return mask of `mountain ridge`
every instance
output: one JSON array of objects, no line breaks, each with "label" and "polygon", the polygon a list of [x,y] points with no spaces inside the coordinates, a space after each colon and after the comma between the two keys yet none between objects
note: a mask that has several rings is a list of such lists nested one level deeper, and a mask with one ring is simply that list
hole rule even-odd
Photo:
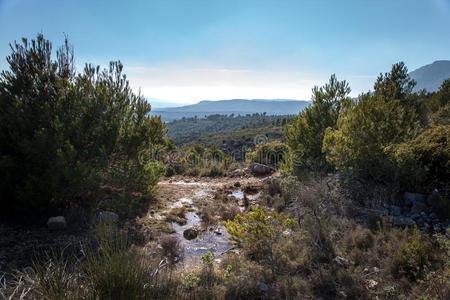
[{"label": "mountain ridge", "polygon": [[416,80],[417,84],[413,91],[415,92],[420,90],[425,89],[429,92],[433,92],[437,91],[440,87],[443,81],[450,78],[450,60],[437,60],[432,63],[422,66],[411,72],[409,74],[412,79]]}]

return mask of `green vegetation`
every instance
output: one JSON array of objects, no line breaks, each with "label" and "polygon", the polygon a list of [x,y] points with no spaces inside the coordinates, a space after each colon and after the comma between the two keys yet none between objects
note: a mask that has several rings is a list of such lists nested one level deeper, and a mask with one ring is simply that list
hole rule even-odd
[{"label": "green vegetation", "polygon": [[[57,60],[51,60],[51,44],[40,35],[36,40],[13,45],[8,61],[11,68],[0,75],[0,133],[1,211],[24,216],[100,208],[114,211],[127,220],[121,223],[103,221],[92,225],[85,239],[61,250],[47,253],[35,261],[32,270],[17,271],[14,278],[0,277],[0,296],[5,298],[76,299],[381,299],[449,299],[450,229],[443,219],[449,216],[450,149],[448,145],[450,128],[449,119],[450,78],[434,93],[412,92],[415,84],[403,63],[394,64],[391,71],[378,77],[373,90],[355,99],[349,98],[350,88],[346,81],[339,81],[333,74],[326,86],[313,88],[312,105],[291,119],[256,114],[245,116],[213,116],[203,119],[191,118],[173,122],[172,132],[181,138],[174,143],[189,142],[177,148],[165,135],[165,125],[158,117],[149,117],[150,105],[139,95],[132,94],[118,61],[105,70],[88,65],[82,74],[74,73],[72,51],[67,41],[57,53]],[[203,180],[214,183],[212,190],[195,190],[196,183],[179,190],[171,190],[170,179],[162,185],[167,191],[143,218],[135,218],[136,210],[149,203],[161,174],[206,177],[223,176],[244,165],[236,162],[236,151],[247,153],[247,160],[281,168],[282,172],[260,180],[240,171],[235,179]],[[203,223],[190,229],[202,236],[201,228],[217,230],[209,233],[226,238],[217,222],[223,221],[234,248],[218,254],[205,253],[197,266],[179,267],[186,253],[169,222],[186,224],[189,212],[197,212]],[[191,207],[167,207],[165,202],[184,194],[200,194]],[[420,192],[427,195],[408,194],[415,199],[402,206],[396,195],[405,191]],[[406,208],[409,222],[396,223]],[[432,223],[418,227],[413,226],[420,217]],[[230,194],[237,190],[243,193],[240,201]],[[247,206],[243,211],[237,205],[241,200]],[[206,132],[218,134],[201,137]]]},{"label": "green vegetation", "polygon": [[188,146],[181,148],[176,151],[171,153],[172,154],[169,161],[166,165],[166,176],[176,175],[174,174],[204,177],[217,177],[225,175],[229,171],[239,166],[233,159],[215,146],[208,148],[206,148],[199,144]]},{"label": "green vegetation", "polygon": [[289,149],[287,145],[281,142],[277,141],[266,143],[262,143],[258,144],[253,152],[247,153],[246,158],[249,161],[272,166],[277,167],[286,163],[286,158],[289,153]]},{"label": "green vegetation", "polygon": [[312,105],[300,112],[298,116],[294,118],[290,124],[285,127],[285,133],[288,145],[291,150],[292,160],[291,167],[294,173],[300,176],[303,173],[308,172],[321,173],[330,171],[331,167],[322,152],[322,142],[326,128],[335,128],[339,114],[345,102],[351,101],[348,97],[351,90],[346,81],[338,81],[335,75],[331,75],[329,83],[320,88],[316,86],[313,88]]},{"label": "green vegetation", "polygon": [[[183,118],[179,120],[175,120],[167,124],[168,130],[168,136],[174,139],[175,144],[179,145],[197,141],[204,136],[219,133],[225,133],[235,131],[241,129],[251,129],[269,126],[277,126],[279,127],[285,125],[291,117],[289,116],[269,116],[265,114],[248,114],[244,116],[231,114],[232,115],[211,115],[204,118]],[[204,145],[209,147],[210,145]]]},{"label": "green vegetation", "polygon": [[391,72],[380,76],[375,85],[375,93],[362,95],[359,100],[347,103],[339,117],[336,129],[328,128],[323,143],[323,149],[326,154],[327,160],[339,170],[347,172],[351,172],[359,178],[369,180],[389,186],[393,184],[399,184],[400,188],[418,192],[429,192],[434,187],[445,191],[448,187],[449,164],[448,127],[444,120],[432,117],[437,113],[442,113],[448,102],[445,98],[447,94],[448,83],[444,82],[440,91],[431,97],[423,93],[419,94],[412,94],[411,90],[415,83],[409,79],[406,68],[402,62],[393,66]]},{"label": "green vegetation", "polygon": [[52,44],[41,35],[35,41],[23,39],[22,44],[11,45],[12,53],[7,59],[10,70],[1,72],[0,81],[0,152],[0,169],[2,180],[0,186],[2,214],[35,216],[75,209],[96,207],[101,185],[111,185],[131,192],[152,193],[163,170],[161,164],[153,160],[150,152],[165,145],[165,125],[158,117],[148,117],[150,106],[143,97],[132,92],[122,71],[121,62],[112,62],[106,70],[87,64],[81,74],[75,74],[73,52],[67,40],[57,52],[56,60],[52,59]]}]

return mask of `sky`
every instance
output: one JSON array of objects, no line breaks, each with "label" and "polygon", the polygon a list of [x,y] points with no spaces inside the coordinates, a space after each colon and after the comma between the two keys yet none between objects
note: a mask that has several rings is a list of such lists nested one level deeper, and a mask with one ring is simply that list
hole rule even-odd
[{"label": "sky", "polygon": [[450,59],[450,0],[228,0],[186,0],[106,1],[84,0],[71,1],[53,0],[0,0],[0,69],[7,69],[6,56],[10,54],[9,43],[24,37],[33,38],[40,32],[53,43],[55,49],[62,44],[66,34],[74,47],[77,70],[81,72],[86,62],[105,67],[109,61],[118,60],[122,62],[131,86],[148,98],[164,100],[168,103],[195,103],[201,100],[274,98],[310,100],[312,86],[326,84],[331,74],[349,82],[354,96],[371,89],[378,73],[389,71],[393,63],[404,61],[410,71],[437,60]]}]

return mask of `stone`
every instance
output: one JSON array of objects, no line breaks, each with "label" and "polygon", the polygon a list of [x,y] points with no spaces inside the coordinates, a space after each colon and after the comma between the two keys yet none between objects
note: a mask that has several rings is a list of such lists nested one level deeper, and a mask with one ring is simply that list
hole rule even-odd
[{"label": "stone", "polygon": [[398,216],[400,217],[394,217],[394,225],[396,226],[407,227],[414,226],[416,224],[412,218],[406,217],[402,217]]},{"label": "stone", "polygon": [[394,216],[398,216],[401,215],[401,207],[392,205],[390,208],[391,208],[391,211]]},{"label": "stone", "polygon": [[411,210],[411,214],[417,214],[422,212],[426,210],[427,207],[426,206],[424,202],[418,201],[417,202],[413,202],[413,204]]},{"label": "stone", "polygon": [[425,204],[425,199],[426,199],[425,195],[417,193],[415,193],[405,192],[403,195],[403,199],[406,205],[409,206],[410,206],[417,202],[421,202],[421,203]]},{"label": "stone", "polygon": [[119,217],[116,213],[108,211],[100,211],[98,215],[98,217],[99,221],[104,222],[117,222],[119,218]]},{"label": "stone", "polygon": [[421,215],[416,213],[414,214],[413,214],[410,216],[413,220],[417,222],[417,220],[421,219]]},{"label": "stone", "polygon": [[438,210],[445,208],[445,202],[441,197],[439,191],[436,189],[435,188],[429,196],[428,196],[426,201],[428,205],[432,207],[433,209]]},{"label": "stone", "polygon": [[30,275],[35,273],[34,269],[30,266],[27,266],[23,268],[23,272],[27,274],[31,274]]},{"label": "stone", "polygon": [[66,228],[66,221],[64,217],[65,216],[55,216],[57,217],[52,217],[48,219],[47,223],[47,227],[51,230],[61,230],[65,228]]},{"label": "stone", "polygon": [[337,256],[332,260],[335,262],[341,265],[345,264],[347,261],[346,259],[339,256]]},{"label": "stone", "polygon": [[192,228],[187,228],[189,229],[186,229],[183,233],[184,238],[188,240],[191,240],[196,238],[198,234],[198,231]]},{"label": "stone", "polygon": [[257,176],[263,176],[271,174],[273,172],[273,168],[270,167],[262,164],[257,163],[253,163],[250,165],[250,169],[251,173]]},{"label": "stone", "polygon": [[260,282],[259,284],[258,282],[258,287],[260,291],[264,293],[268,292],[269,288],[270,287],[266,286],[268,285],[262,282]]},{"label": "stone", "polygon": [[375,273],[379,273],[380,271],[381,270],[377,267],[373,267],[373,272]]},{"label": "stone", "polygon": [[369,279],[367,282],[368,288],[375,288],[378,284],[378,282],[372,279]]}]

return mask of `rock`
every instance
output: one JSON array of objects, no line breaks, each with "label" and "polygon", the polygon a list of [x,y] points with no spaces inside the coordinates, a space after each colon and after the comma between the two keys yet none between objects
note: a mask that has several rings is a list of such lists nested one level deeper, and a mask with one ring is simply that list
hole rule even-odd
[{"label": "rock", "polygon": [[188,240],[191,240],[196,238],[198,234],[198,231],[192,228],[188,228],[190,229],[186,229],[183,233],[184,238]]},{"label": "rock", "polygon": [[401,207],[397,206],[394,206],[394,205],[390,207],[392,215],[397,216],[401,215]]},{"label": "rock", "polygon": [[430,195],[428,197],[426,201],[428,205],[432,207],[433,209],[438,210],[445,208],[445,202],[441,197],[439,191],[436,189],[434,189]]},{"label": "rock", "polygon": [[399,216],[400,217],[394,217],[394,225],[397,226],[405,227],[414,226],[416,224],[412,218],[407,217],[403,217]]},{"label": "rock", "polygon": [[230,174],[237,176],[239,176],[245,174],[245,171],[242,169],[237,169],[231,172],[233,173]]},{"label": "rock", "polygon": [[425,195],[416,193],[405,192],[403,195],[403,199],[406,205],[409,206],[413,205],[414,203],[419,202],[425,204],[425,199],[426,199]]},{"label": "rock", "polygon": [[373,267],[373,272],[375,273],[379,273],[380,271],[381,270],[377,267]]},{"label": "rock", "polygon": [[262,282],[260,282],[259,284],[258,282],[258,287],[261,292],[266,293],[268,292],[269,288],[270,287],[266,286],[268,285]]},{"label": "rock", "polygon": [[415,203],[414,201],[411,210],[411,214],[417,214],[422,212],[426,210],[427,207],[426,207],[425,203],[420,201],[416,201]]},{"label": "rock", "polygon": [[433,227],[433,231],[438,232],[440,232],[442,229],[440,225],[441,224],[434,224]]},{"label": "rock", "polygon": [[339,256],[337,256],[332,260],[335,262],[341,265],[345,264],[347,261],[346,259]]},{"label": "rock", "polygon": [[273,172],[273,168],[270,167],[262,164],[257,163],[253,163],[250,165],[250,169],[251,173],[257,176],[263,176],[271,174]]},{"label": "rock", "polygon": [[30,275],[35,273],[33,268],[31,266],[27,266],[23,268],[23,272],[27,274],[31,274]]},{"label": "rock", "polygon": [[417,221],[421,219],[421,215],[416,213],[414,214],[413,214],[410,216],[413,220],[417,222]]},{"label": "rock", "polygon": [[369,279],[367,282],[368,288],[375,288],[378,284],[378,282],[372,279]]},{"label": "rock", "polygon": [[55,216],[57,217],[52,217],[48,219],[47,223],[47,227],[51,230],[61,230],[65,228],[66,226],[66,221],[64,217],[65,216]]},{"label": "rock", "polygon": [[100,222],[117,222],[119,218],[119,217],[116,213],[108,211],[100,211],[98,215],[98,218]]}]

